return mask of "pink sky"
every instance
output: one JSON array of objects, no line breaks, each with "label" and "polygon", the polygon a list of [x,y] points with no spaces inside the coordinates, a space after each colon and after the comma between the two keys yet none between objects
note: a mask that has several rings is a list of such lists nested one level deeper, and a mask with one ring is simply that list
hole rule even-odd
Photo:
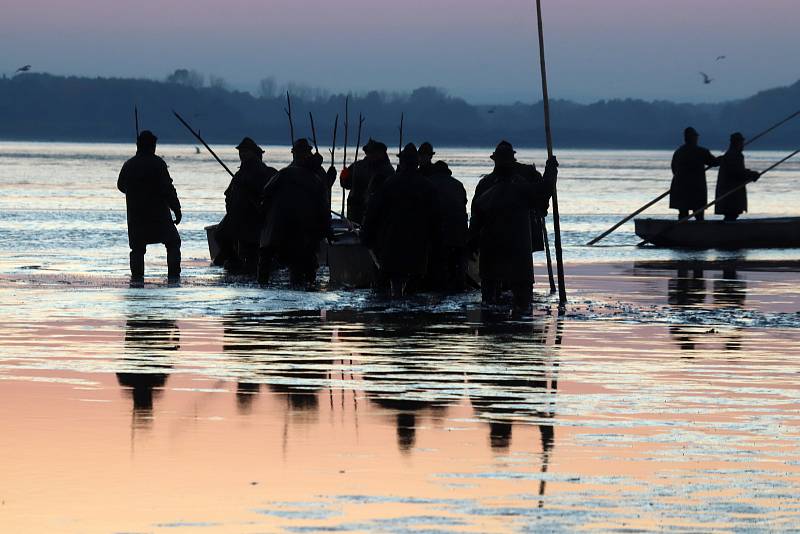
[{"label": "pink sky", "polygon": [[[296,81],[341,91],[370,89],[405,90],[424,85],[437,85],[475,101],[538,100],[534,2],[519,0],[469,2],[453,0],[410,0],[406,2],[250,0],[179,0],[128,2],[89,0],[6,0],[0,30],[4,53],[0,59],[0,71],[9,72],[28,62],[41,71],[95,75],[162,77],[181,66],[224,77],[234,87],[253,90],[261,78],[271,75],[282,81]],[[800,19],[800,5],[794,0],[772,0],[758,4],[741,0],[544,0],[548,56],[554,96],[584,100],[622,96],[702,101],[746,96],[762,88],[791,83],[800,77],[794,55],[797,43],[795,23]],[[718,80],[709,87],[699,83],[699,70],[707,71]],[[729,56],[725,61],[715,62],[717,55]]]}]

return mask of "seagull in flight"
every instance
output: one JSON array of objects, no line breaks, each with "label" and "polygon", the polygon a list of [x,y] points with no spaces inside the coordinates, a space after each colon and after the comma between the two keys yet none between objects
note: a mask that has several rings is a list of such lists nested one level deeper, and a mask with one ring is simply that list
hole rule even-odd
[{"label": "seagull in flight", "polygon": [[698,73],[703,77],[703,83],[707,85],[708,84],[709,84],[714,80],[711,78],[705,73],[701,71],[701,72]]},{"label": "seagull in flight", "polygon": [[21,67],[16,70],[15,73],[27,72],[31,70],[32,66],[29,64]]},{"label": "seagull in flight", "polygon": [[716,58],[716,61],[718,61],[726,59],[726,56],[725,55],[721,55]]}]

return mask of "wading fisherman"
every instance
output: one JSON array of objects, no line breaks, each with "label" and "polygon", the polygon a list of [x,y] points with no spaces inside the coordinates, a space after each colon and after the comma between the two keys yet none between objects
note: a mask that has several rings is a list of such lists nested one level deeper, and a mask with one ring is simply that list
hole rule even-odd
[{"label": "wading fisherman", "polygon": [[496,304],[504,288],[510,289],[513,294],[515,308],[525,310],[531,306],[533,274],[531,223],[531,212],[551,196],[557,177],[558,162],[555,157],[548,160],[543,179],[539,182],[531,182],[520,178],[516,166],[515,150],[505,141],[499,144],[491,157],[495,163],[494,171],[482,180],[484,186],[480,194],[473,199],[470,226],[470,249],[480,252],[480,271],[482,290],[482,299],[485,304]]},{"label": "wading fisherman", "polygon": [[396,173],[383,184],[369,201],[363,227],[362,241],[376,255],[380,282],[389,285],[391,296],[400,297],[414,291],[426,274],[432,245],[437,241],[440,224],[440,216],[436,201],[436,191],[427,179],[418,172],[418,153],[414,144],[408,144],[399,155],[399,165]]},{"label": "wading fisherman", "polygon": [[342,171],[340,180],[343,188],[349,190],[347,201],[347,218],[358,224],[362,224],[370,196],[388,177],[394,174],[394,169],[391,164],[387,152],[387,146],[383,143],[370,139],[363,147],[365,157]]},{"label": "wading fisherman", "polygon": [[745,138],[741,133],[737,132],[731,135],[729,149],[720,159],[720,165],[716,187],[716,197],[718,201],[715,205],[715,214],[723,215],[725,221],[734,221],[744,212],[748,210],[746,186],[724,198],[719,198],[742,184],[757,181],[760,176],[758,172],[750,170],[745,167],[745,161],[743,153]]},{"label": "wading fisherman", "polygon": [[[708,204],[707,196],[706,168],[718,166],[721,160],[716,157],[706,148],[698,145],[699,135],[695,128],[689,127],[684,130],[684,144],[676,150],[673,156],[671,165],[673,176],[670,192],[670,208],[679,210],[678,218],[681,219]],[[699,222],[704,219],[704,212],[699,212],[695,217]]]},{"label": "wading fisherman", "polygon": [[218,226],[216,237],[223,251],[216,263],[222,261],[228,271],[256,274],[260,233],[263,216],[261,212],[261,196],[268,181],[276,174],[277,170],[266,165],[263,161],[264,150],[249,137],[245,137],[237,147],[241,164],[225,192],[226,215]]},{"label": "wading fisherman", "polygon": [[429,180],[435,191],[437,204],[441,217],[441,227],[438,233],[440,240],[433,244],[429,265],[426,285],[433,290],[449,292],[456,292],[464,290],[466,273],[466,249],[468,238],[467,196],[463,184],[452,176],[452,172],[444,161],[433,162],[433,157],[436,153],[431,143],[425,142],[419,147],[419,173]]},{"label": "wading fisherman", "polygon": [[[181,269],[180,238],[176,227],[180,222],[182,217],[181,206],[166,164],[161,158],[155,155],[157,138],[149,129],[140,133],[137,139],[137,154],[125,163],[120,172],[117,185],[119,190],[126,195],[127,216],[130,258],[131,282],[136,284],[143,283],[145,266],[144,258],[147,244],[163,243],[167,249],[168,279],[172,282],[179,282]],[[176,216],[173,222],[171,211]]]},{"label": "wading fisherman", "polygon": [[291,285],[309,288],[316,282],[317,262],[317,253],[321,240],[330,235],[330,205],[328,199],[328,188],[321,182],[317,173],[319,163],[306,139],[300,139],[292,146],[293,160],[291,165],[281,170],[268,182],[263,192],[265,217],[261,233],[258,272],[258,283],[268,284],[274,260],[289,267]]}]

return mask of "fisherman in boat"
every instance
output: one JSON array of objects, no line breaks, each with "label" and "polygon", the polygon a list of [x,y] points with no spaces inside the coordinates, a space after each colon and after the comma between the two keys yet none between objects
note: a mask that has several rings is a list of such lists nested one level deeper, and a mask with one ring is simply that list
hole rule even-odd
[{"label": "fisherman in boat", "polygon": [[744,212],[748,210],[746,187],[742,187],[731,194],[727,194],[743,184],[757,181],[760,176],[758,172],[750,170],[745,167],[745,161],[743,153],[745,138],[741,133],[737,132],[731,135],[729,149],[720,159],[720,165],[716,187],[716,195],[715,214],[724,216],[724,221],[734,221]]},{"label": "fisherman in boat", "polygon": [[218,225],[216,237],[222,251],[215,260],[216,264],[223,263],[227,271],[255,274],[257,267],[260,232],[263,215],[261,211],[261,195],[268,181],[276,174],[277,170],[266,165],[263,161],[264,150],[249,137],[245,137],[237,147],[241,164],[225,192],[226,215]]},{"label": "fisherman in boat", "polygon": [[473,200],[469,232],[471,249],[480,253],[480,271],[482,291],[482,299],[485,304],[494,304],[498,302],[504,288],[512,290],[515,309],[522,310],[530,308],[532,298],[533,266],[532,256],[533,250],[531,231],[531,212],[552,195],[558,172],[558,162],[554,156],[548,160],[543,178],[539,183],[522,179],[518,174],[514,149],[510,143],[502,141],[491,156],[495,163],[494,171],[481,180],[483,187]]},{"label": "fisherman in boat", "polygon": [[[117,188],[126,195],[127,216],[130,258],[131,284],[143,284],[145,265],[144,259],[147,244],[163,243],[167,251],[168,279],[172,282],[179,282],[181,269],[180,238],[176,227],[181,221],[182,215],[180,203],[166,164],[163,159],[155,155],[157,138],[149,129],[140,133],[137,139],[137,154],[124,164],[119,174]],[[174,221],[170,212],[175,213]]]},{"label": "fisherman in boat", "polygon": [[315,158],[310,145],[305,138],[294,142],[292,164],[278,172],[268,183],[263,191],[265,218],[261,232],[258,272],[258,280],[263,286],[269,282],[274,261],[289,267],[291,285],[310,288],[316,283],[317,261],[317,252],[321,240],[331,234],[330,205],[328,201],[328,189],[319,179],[317,172],[319,161]]},{"label": "fisherman in boat", "polygon": [[[673,156],[671,165],[673,176],[670,192],[670,208],[679,210],[678,218],[682,219],[697,210],[704,207],[708,203],[707,196],[706,168],[720,165],[720,158],[716,157],[706,148],[698,145],[699,135],[695,128],[689,127],[684,130],[684,144],[676,150]],[[704,221],[704,214],[701,210],[695,216],[696,220]]]},{"label": "fisherman in boat", "polygon": [[466,279],[466,248],[468,237],[467,196],[463,184],[452,176],[452,172],[444,161],[433,162],[433,157],[436,153],[431,143],[425,142],[419,147],[419,173],[429,180],[436,193],[436,199],[441,215],[440,241],[433,245],[428,271],[427,284],[431,289],[448,292],[464,291]]},{"label": "fisherman in boat", "polygon": [[[395,173],[387,154],[387,146],[383,143],[370,139],[363,147],[365,158],[342,170],[340,181],[343,188],[349,190],[347,201],[347,218],[351,221],[361,225],[365,214],[370,194],[376,190],[379,182],[383,184],[384,180]],[[377,181],[374,185],[373,180]]]},{"label": "fisherman in boat", "polygon": [[417,288],[427,272],[432,245],[437,242],[440,226],[440,215],[436,200],[437,194],[430,182],[418,172],[419,159],[416,145],[409,143],[399,155],[398,171],[380,187],[369,202],[363,224],[362,241],[374,253],[379,270],[379,283],[388,284],[391,297],[403,297]]}]

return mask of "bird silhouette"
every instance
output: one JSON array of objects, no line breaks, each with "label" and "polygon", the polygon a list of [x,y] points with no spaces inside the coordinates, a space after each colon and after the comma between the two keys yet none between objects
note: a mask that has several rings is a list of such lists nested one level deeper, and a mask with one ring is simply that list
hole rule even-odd
[{"label": "bird silhouette", "polygon": [[706,73],[702,72],[698,73],[703,77],[703,83],[706,84],[710,84],[713,80],[713,79],[709,77]]},{"label": "bird silhouette", "polygon": [[721,55],[716,58],[716,61],[718,61],[726,59],[726,56],[725,55]]},{"label": "bird silhouette", "polygon": [[200,147],[195,146],[194,149],[195,147],[195,154],[200,154],[201,152],[199,148]]},{"label": "bird silhouette", "polygon": [[21,67],[16,70],[15,73],[27,72],[31,70],[32,66],[29,64]]},{"label": "bird silhouette", "polygon": [[493,108],[489,110],[488,109],[487,113],[492,114],[494,114],[496,110]]}]

